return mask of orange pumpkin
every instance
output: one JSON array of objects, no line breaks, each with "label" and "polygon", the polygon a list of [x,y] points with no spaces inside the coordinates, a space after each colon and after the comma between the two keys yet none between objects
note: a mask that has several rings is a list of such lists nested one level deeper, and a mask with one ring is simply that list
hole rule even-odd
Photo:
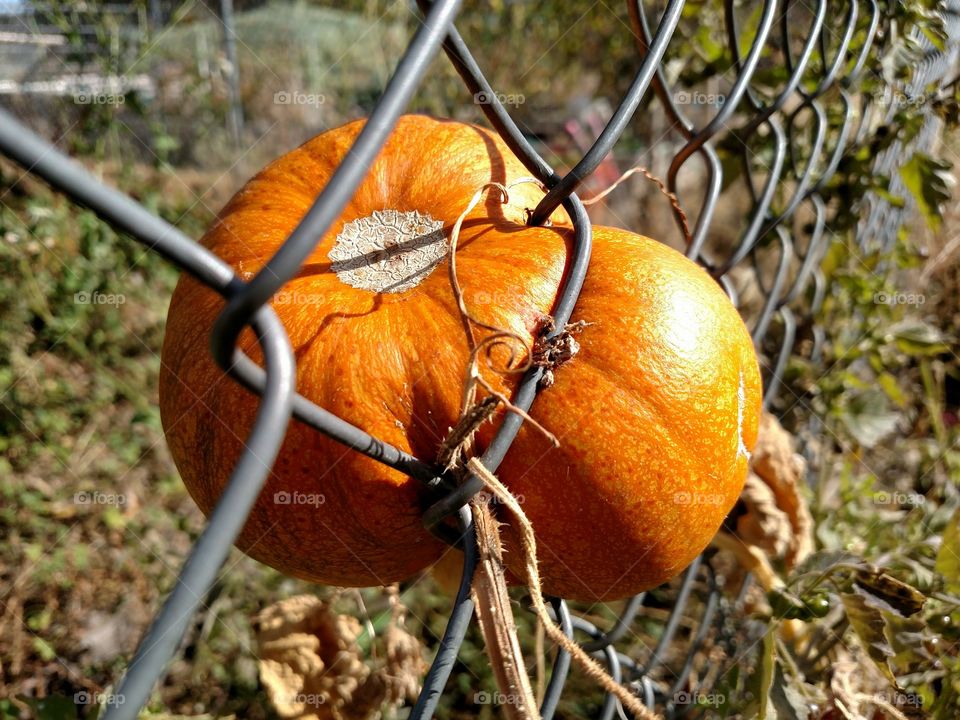
[{"label": "orange pumpkin", "polygon": [[[588,601],[622,597],[656,585],[677,574],[708,544],[742,489],[757,431],[761,389],[757,362],[748,332],[719,286],[698,266],[667,246],[623,230],[596,226],[592,261],[573,319],[591,323],[577,335],[580,353],[556,369],[554,384],[539,393],[530,414],[560,439],[559,449],[525,423],[497,475],[520,498],[537,536],[544,592]],[[529,174],[497,136],[479,127],[418,116],[403,117],[355,195],[296,276],[272,301],[296,351],[299,393],[372,434],[430,461],[458,417],[468,346],[446,269],[451,227],[483,183],[513,181]],[[333,442],[294,420],[268,481],[237,543],[246,553],[284,572],[325,584],[361,586],[399,581],[437,561],[445,547],[423,528],[421,514],[431,500],[421,483]],[[212,510],[252,424],[257,401],[215,367],[207,349],[210,328],[223,303],[216,294],[184,275],[172,298],[162,358],[161,408],[166,437],[187,487],[205,514]],[[466,304],[473,316],[532,340],[552,307],[568,261],[573,230],[560,210],[549,227],[526,227],[524,221],[543,193],[532,183],[513,187],[507,205],[493,192],[468,216],[460,235],[456,261]],[[249,279],[287,238],[347,152],[363,121],[324,133],[266,167],[229,202],[201,242]],[[508,529],[506,562],[522,578],[521,554]],[[519,377],[486,373],[487,379],[509,396]],[[481,427],[476,446],[481,453],[495,433],[497,422]],[[250,330],[240,340],[243,350],[261,359]]]}]

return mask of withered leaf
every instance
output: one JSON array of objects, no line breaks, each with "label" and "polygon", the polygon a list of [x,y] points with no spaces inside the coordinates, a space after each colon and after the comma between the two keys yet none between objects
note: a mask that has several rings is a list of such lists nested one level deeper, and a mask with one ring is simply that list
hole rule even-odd
[{"label": "withered leaf", "polygon": [[850,624],[868,655],[883,675],[894,687],[899,689],[899,685],[891,667],[889,661],[895,654],[885,633],[886,623],[880,610],[869,605],[866,598],[862,594],[852,593],[845,593],[840,596]]},{"label": "withered leaf", "polygon": [[854,579],[855,586],[874,598],[881,600],[893,611],[903,616],[909,617],[921,611],[926,600],[925,595],[915,588],[881,570],[861,568],[855,572]]},{"label": "withered leaf", "polygon": [[256,619],[260,661],[260,679],[278,716],[291,720],[372,720],[379,717],[383,706],[398,705],[417,696],[425,666],[419,641],[400,626],[401,607],[397,607],[384,634],[386,657],[375,664],[364,656],[358,642],[362,627],[356,618],[334,612],[330,605],[311,595],[301,595],[281,601],[263,610]]}]

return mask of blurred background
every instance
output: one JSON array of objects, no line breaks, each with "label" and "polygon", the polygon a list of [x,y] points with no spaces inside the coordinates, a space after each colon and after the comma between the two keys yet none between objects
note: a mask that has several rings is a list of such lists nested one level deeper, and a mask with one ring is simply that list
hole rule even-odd
[{"label": "blurred background", "polygon": [[[158,352],[177,270],[0,157],[0,718],[95,718],[102,695],[110,692],[204,524],[167,455],[157,409]],[[950,167],[958,155],[956,67],[923,97],[897,98],[896,89],[918,61],[917,31],[946,47],[932,2],[883,2],[881,41],[869,51],[852,112],[886,103],[887,109],[848,142],[823,190],[829,239],[817,261],[830,290],[797,296],[797,340],[771,408],[794,439],[805,467],[801,492],[811,514],[817,558],[853,557],[888,568],[927,597],[920,628],[912,625],[889,648],[893,673],[913,695],[897,712],[953,718],[958,694],[958,609],[960,533],[954,520],[960,476],[960,364],[954,339],[960,330],[960,219]],[[420,19],[408,2],[150,1],[48,3],[0,0],[0,104],[48,140],[196,239],[232,194],[260,167],[318,133],[369,113]],[[401,625],[416,640],[415,656],[430,657],[446,622],[451,597],[430,573],[389,591],[320,589],[282,576],[234,551],[145,716],[227,718],[406,716],[404,707],[321,704],[308,712],[279,706],[265,690],[255,618],[271,604],[304,592],[321,598],[333,618],[357,618],[336,636],[372,670],[342,671],[336,682],[359,688],[378,666],[386,628]],[[569,169],[588,147],[631,82],[639,60],[625,4],[491,0],[465,6],[457,25],[521,129],[558,170]],[[673,98],[696,124],[716,113],[735,78],[719,1],[690,0],[664,63],[666,76],[683,91]],[[809,661],[786,679],[797,717],[837,717],[838,669],[868,663],[863,636],[848,617],[837,618],[803,652]],[[582,195],[597,194],[638,163],[662,178],[683,140],[656,99],[647,98],[616,150],[589,180]],[[681,248],[684,240],[667,200],[655,185],[637,175],[590,210],[596,222],[620,225]],[[740,161],[743,142],[727,131],[716,139],[725,179],[704,254],[728,252],[748,224],[752,195]],[[441,707],[443,717],[492,717],[500,711],[476,694],[495,690],[476,628],[472,629]],[[435,60],[410,110],[483,124],[482,99],[469,94],[443,56]],[[715,695],[692,710],[710,717],[756,717],[763,658],[745,656],[741,669],[714,679]],[[845,112],[837,89],[824,97],[827,148],[812,148],[813,112],[792,118],[790,141],[796,167],[813,155],[822,170]],[[624,652],[653,646],[673,600],[668,587],[654,592]],[[706,179],[703,164],[695,158],[677,176],[677,196],[693,223],[699,216]],[[756,317],[763,298],[761,275],[778,257],[762,247],[756,270],[735,277],[745,317]],[[895,143],[909,143],[931,116],[937,123],[936,142],[878,174],[874,160]],[[604,697],[576,672],[557,716],[595,716]],[[751,85],[760,97],[773,97],[787,76],[782,47],[772,42]],[[862,231],[868,207],[878,202],[910,209],[891,226],[892,245]],[[787,224],[800,251],[816,230],[814,208],[803,202]],[[776,614],[760,591],[742,609],[764,628]],[[794,3],[783,12],[799,43],[813,10]],[[773,207],[785,208],[800,174],[794,166],[779,183]],[[733,2],[745,33],[759,21],[760,2]],[[785,329],[775,321],[760,350],[769,368]],[[864,11],[854,27],[851,60],[867,40],[870,15]],[[768,134],[754,137],[748,163],[769,158]],[[825,67],[835,33],[826,33],[811,67]],[[587,608],[598,625],[609,624],[620,606]],[[677,657],[697,629],[693,622],[680,628]],[[898,717],[869,702],[858,717]],[[704,669],[711,660],[710,644],[701,652]],[[415,687],[419,664],[406,667]],[[830,3],[837,17],[851,5]],[[818,85],[813,71],[800,89]],[[536,636],[527,617],[524,638]]]}]

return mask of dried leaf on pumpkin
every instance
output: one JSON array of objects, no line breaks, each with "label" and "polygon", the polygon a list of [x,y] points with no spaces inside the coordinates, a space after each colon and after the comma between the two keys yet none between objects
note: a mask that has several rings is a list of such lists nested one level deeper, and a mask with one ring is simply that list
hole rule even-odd
[{"label": "dried leaf on pumpkin", "polygon": [[784,586],[783,581],[774,569],[772,559],[780,559],[788,571],[804,561],[811,553],[814,546],[812,518],[801,489],[806,465],[802,457],[794,452],[792,436],[783,429],[772,414],[763,413],[756,446],[750,461],[750,470],[739,503],[715,541],[718,547],[732,551],[744,569],[754,573],[766,591]]},{"label": "dried leaf on pumpkin", "polygon": [[756,447],[751,458],[751,470],[754,476],[763,481],[773,494],[777,509],[786,516],[789,523],[788,532],[780,532],[787,537],[786,551],[782,554],[787,569],[792,568],[805,560],[813,550],[814,546],[812,517],[801,489],[807,465],[802,456],[794,452],[794,439],[771,413],[763,413]]}]

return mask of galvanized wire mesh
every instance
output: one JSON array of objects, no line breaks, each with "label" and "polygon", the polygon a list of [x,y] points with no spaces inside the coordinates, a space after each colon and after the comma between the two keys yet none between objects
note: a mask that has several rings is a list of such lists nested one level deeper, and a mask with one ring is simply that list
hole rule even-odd
[{"label": "galvanized wire mesh", "polygon": [[[936,114],[931,112],[926,114],[922,127],[914,139],[906,144],[897,139],[877,157],[874,167],[876,174],[892,178],[889,189],[892,194],[905,199],[905,206],[901,208],[873,199],[858,231],[861,247],[890,251],[894,246],[900,218],[915,211],[915,204],[900,175],[895,172],[897,164],[917,151],[929,153],[938,143],[943,127],[943,120]],[[957,69],[960,48],[954,39],[960,36],[960,18],[957,13],[960,5],[951,1],[944,16],[948,36],[951,41],[943,52],[938,51],[927,37],[921,36],[916,39],[923,49],[923,57],[909,81],[902,87],[903,101],[924,103],[929,93],[945,81],[952,81]],[[895,105],[888,108],[883,120],[889,120],[896,109]]]},{"label": "galvanized wire mesh", "polygon": [[[738,302],[734,273],[745,271],[760,290],[762,304],[747,319],[765,369],[765,407],[780,394],[783,370],[794,349],[798,320],[814,317],[830,283],[818,267],[826,247],[840,235],[831,230],[832,208],[828,185],[847,149],[893,115],[897,102],[882,102],[865,91],[862,80],[870,53],[884,52],[889,22],[875,0],[830,6],[823,0],[811,6],[780,0],[741,5],[726,0],[722,7],[731,65],[722,101],[691,108],[691,89],[668,78],[663,61],[686,3],[672,0],[656,10],[634,1],[628,4],[638,51],[634,81],[592,146],[569,172],[558,174],[537,152],[500,101],[452,23],[460,4],[455,0],[422,1],[423,20],[348,156],[297,228],[263,270],[249,282],[241,281],[229,266],[134,201],[101,183],[4,112],[0,114],[0,151],[220,293],[228,301],[210,338],[215,360],[239,382],[263,396],[257,419],[227,488],[183,568],[174,589],[144,637],[116,693],[125,702],[108,707],[108,719],[136,718],[215,578],[264,483],[291,416],[356,450],[434,486],[448,482],[438,469],[363,432],[295,393],[295,361],[283,327],[267,302],[292,277],[348,201],[422,79],[431,59],[442,47],[471,94],[484,93],[491,100],[482,106],[490,123],[548,192],[529,220],[539,224],[561,204],[573,220],[575,237],[568,273],[558,294],[555,317],[558,330],[569,320],[590,261],[591,224],[576,191],[606,157],[644,102],[659,102],[678,141],[664,179],[694,223],[686,253],[706,267]],[[738,662],[730,623],[743,597],[724,597],[708,557],[698,559],[667,592],[669,611],[656,644],[642,657],[629,657],[615,649],[653,594],[644,593],[627,601],[617,621],[607,630],[571,614],[563,599],[553,599],[553,608],[567,635],[585,634],[584,647],[605,662],[615,679],[632,684],[645,703],[675,717],[697,712],[676,696],[705,689],[691,679],[700,646],[710,634],[714,645],[726,649],[726,663]],[[482,488],[478,478],[452,488],[423,518],[429,528],[452,514],[459,522],[466,566],[446,630],[411,718],[432,716],[474,613],[469,588],[476,560],[469,499]],[[956,69],[960,34],[953,0],[948,10],[946,52],[938,51],[923,37],[925,56],[907,84],[884,84],[912,102]],[[735,243],[724,245],[711,240],[725,178],[720,146],[728,157],[739,158],[751,205]],[[861,244],[890,248],[910,206],[895,207],[874,195],[857,231]],[[875,159],[875,173],[891,178],[891,192],[906,196],[895,164],[937,141],[941,122],[927,109],[923,128],[907,146],[896,141]],[[544,719],[554,716],[570,667],[569,654],[559,650],[540,712]],[[508,414],[481,461],[494,472],[523,422],[517,414]],[[695,158],[705,179],[702,197],[688,197],[677,188],[680,174]],[[255,330],[264,354],[264,370],[236,349],[237,336],[248,325]],[[523,410],[531,407],[541,370],[534,368],[523,378],[513,402]],[[785,67],[786,71],[773,93],[755,84],[758,68]],[[600,714],[605,719],[624,712],[609,695]],[[814,327],[813,358],[818,355],[825,333]],[[757,11],[744,23],[743,7]],[[806,212],[805,228],[795,221]]]}]

